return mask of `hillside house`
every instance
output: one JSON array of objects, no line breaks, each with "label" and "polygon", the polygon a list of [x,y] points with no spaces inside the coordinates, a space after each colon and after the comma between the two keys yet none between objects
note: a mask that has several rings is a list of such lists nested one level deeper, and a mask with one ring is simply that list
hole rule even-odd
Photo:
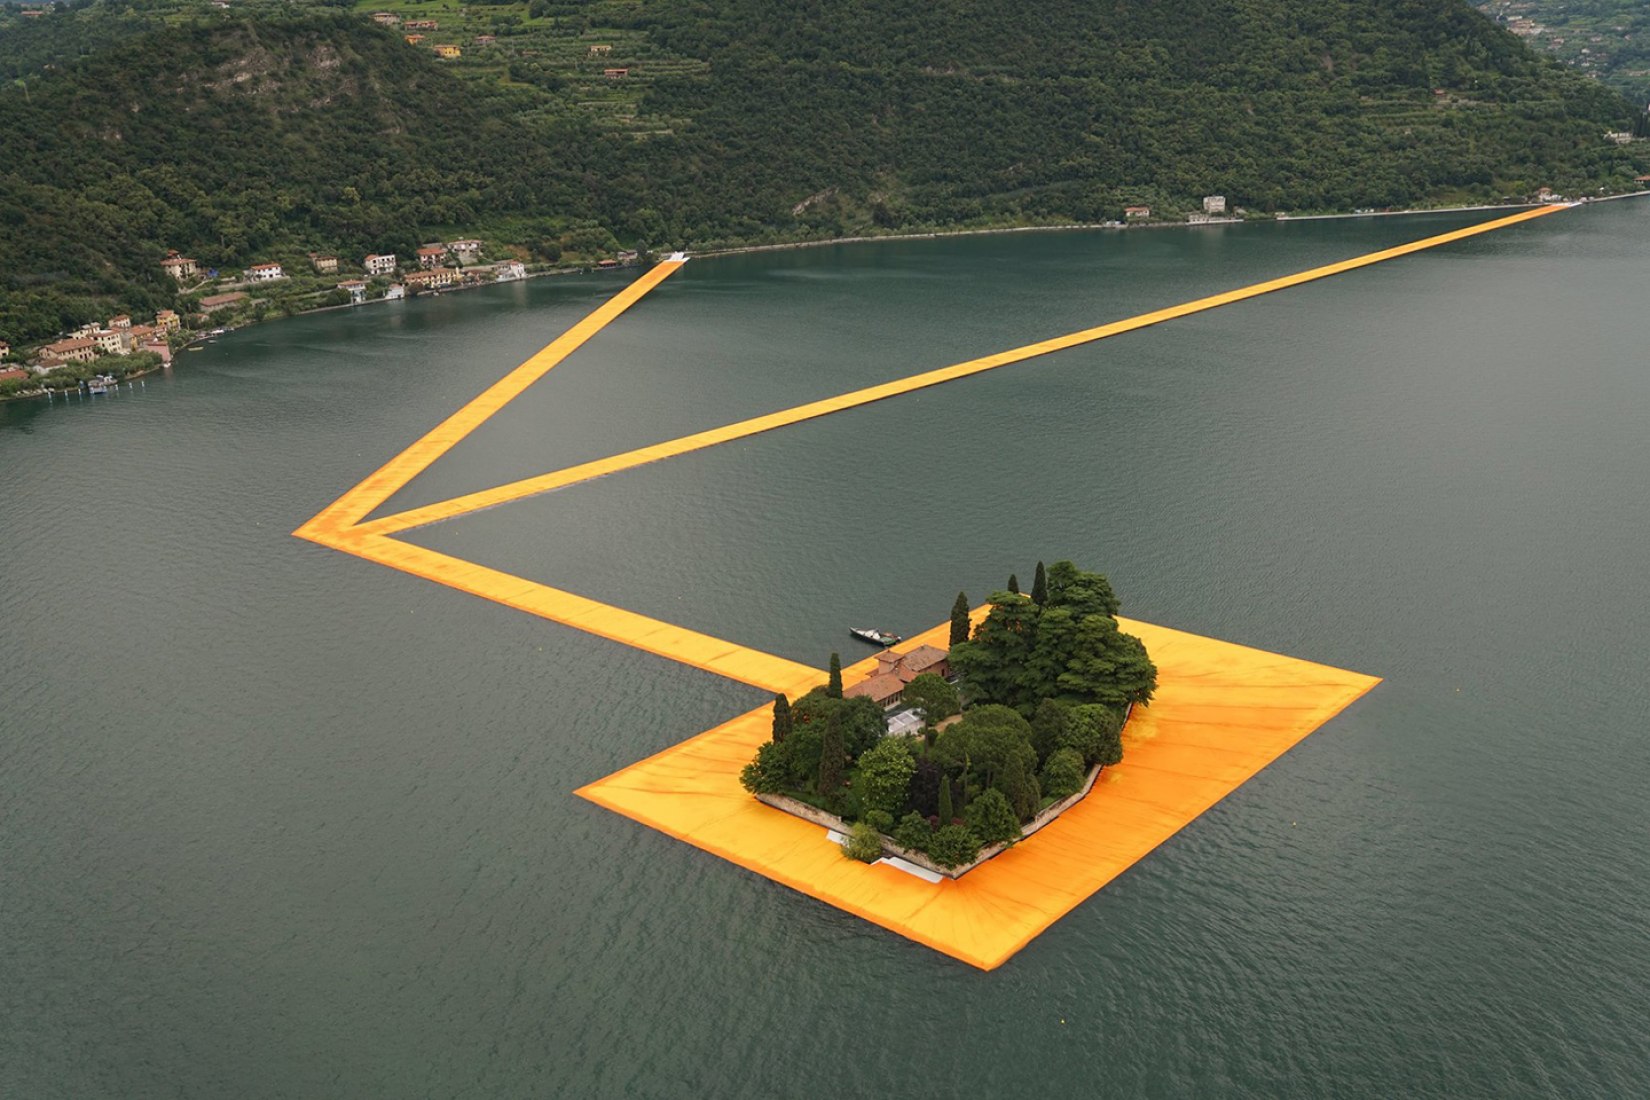
[{"label": "hillside house", "polygon": [[495,277],[497,281],[510,281],[524,279],[526,274],[524,263],[512,260],[499,263],[495,268]]},{"label": "hillside house", "polygon": [[387,287],[383,296],[385,300],[400,300],[405,298],[405,288],[400,284],[392,284]]},{"label": "hillside house", "polygon": [[338,269],[338,260],[336,256],[317,253],[312,252],[308,254],[315,271],[324,274],[336,274]]},{"label": "hillside house", "polygon": [[405,286],[410,290],[416,291],[437,290],[452,286],[458,273],[453,269],[439,267],[431,270],[409,273],[404,280]]},{"label": "hillside house", "polygon": [[397,268],[397,258],[392,254],[386,255],[372,254],[365,257],[363,263],[364,268],[369,276],[376,276],[394,274]]},{"label": "hillside house", "polygon": [[627,77],[629,72],[629,68],[608,68],[604,70],[604,77],[608,79],[621,79]]},{"label": "hillside house", "polygon": [[374,22],[381,26],[393,26],[401,23],[401,17],[396,13],[384,11],[373,12],[371,17]]},{"label": "hillside house", "polygon": [[406,44],[416,46],[423,42],[425,35],[415,33],[413,34],[407,34],[403,36]]},{"label": "hillside house", "polygon": [[433,51],[439,58],[446,59],[455,59],[461,56],[461,48],[455,44],[438,44],[433,47]]},{"label": "hillside house", "polygon": [[1138,205],[1134,206],[1128,206],[1124,208],[1125,219],[1130,220],[1139,220],[1148,219],[1151,215],[1151,209],[1149,206]]},{"label": "hillside house", "polygon": [[253,281],[271,281],[286,278],[281,264],[273,262],[265,262],[252,265],[246,272],[247,278]]},{"label": "hillside house", "polygon": [[475,36],[474,43],[478,46],[490,46],[496,43],[496,36],[488,34]]},{"label": "hillside house", "polygon": [[367,281],[360,279],[351,279],[337,283],[337,289],[348,292],[351,306],[361,304],[366,300]]},{"label": "hillside house", "polygon": [[447,243],[446,247],[463,263],[472,263],[479,259],[483,247],[481,240],[460,240]]},{"label": "hillside house", "polygon": [[1203,196],[1202,203],[1204,213],[1210,215],[1220,215],[1225,213],[1227,208],[1226,198],[1222,195]]},{"label": "hillside house", "polygon": [[40,352],[42,361],[58,365],[70,362],[89,362],[96,358],[99,353],[98,345],[92,339],[81,337],[62,340],[43,347]]},{"label": "hillside house", "polygon": [[126,355],[130,350],[123,332],[107,329],[99,329],[90,337],[100,354]]},{"label": "hillside house", "polygon": [[181,320],[176,312],[170,309],[160,309],[155,313],[155,322],[157,326],[168,331],[175,331],[181,328]]},{"label": "hillside house", "polygon": [[610,44],[591,44],[588,50],[588,56],[594,57],[599,56],[604,56],[610,54],[612,48]]},{"label": "hillside house", "polygon": [[0,382],[26,380],[29,376],[28,371],[20,368],[8,368],[0,369]]},{"label": "hillside house", "polygon": [[235,305],[248,300],[248,295],[239,291],[203,297],[200,302],[200,307],[203,313],[209,314]]},{"label": "hillside house", "polygon": [[0,339],[0,360],[3,360],[9,357],[11,349],[9,343]]},{"label": "hillside house", "polygon": [[164,271],[178,281],[182,282],[195,276],[198,270],[196,261],[192,258],[180,256],[176,251],[170,251],[165,259],[160,262]]},{"label": "hillside house", "polygon": [[417,249],[416,256],[418,264],[421,269],[428,270],[443,266],[447,252],[446,246],[438,244],[423,246]]},{"label": "hillside house", "polygon": [[406,20],[403,25],[404,29],[411,31],[433,31],[438,29],[439,25],[437,20],[430,19],[428,20],[420,19],[418,20]]},{"label": "hillside house", "polygon": [[129,315],[118,315],[108,320],[105,327],[112,330],[127,329],[132,329],[132,322]]}]

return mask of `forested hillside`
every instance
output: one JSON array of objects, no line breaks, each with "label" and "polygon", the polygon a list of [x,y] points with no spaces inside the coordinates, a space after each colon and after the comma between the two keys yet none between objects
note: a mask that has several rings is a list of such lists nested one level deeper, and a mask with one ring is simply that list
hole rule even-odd
[{"label": "forested hillside", "polygon": [[9,82],[0,92],[0,337],[21,345],[112,310],[170,305],[176,293],[158,263],[174,247],[213,267],[240,267],[277,249],[402,252],[442,234],[475,234],[551,255],[570,242],[683,247],[941,227],[1115,218],[1129,202],[1175,217],[1214,191],[1256,214],[1521,197],[1546,184],[1569,193],[1626,187],[1644,168],[1639,148],[1610,145],[1602,134],[1633,124],[1633,107],[1599,85],[1536,55],[1459,0],[1128,0],[1019,4],[1004,0],[636,0],[548,0],[458,7],[458,0],[391,1],[404,16],[437,18],[466,56],[447,63],[355,10],[247,0],[226,13],[179,0],[100,1],[30,19],[0,7]]}]

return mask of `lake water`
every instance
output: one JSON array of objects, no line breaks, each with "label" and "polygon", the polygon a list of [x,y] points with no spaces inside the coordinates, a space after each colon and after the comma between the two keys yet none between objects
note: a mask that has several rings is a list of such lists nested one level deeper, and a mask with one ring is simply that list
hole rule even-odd
[{"label": "lake water", "polygon": [[[1650,382],[1642,323],[1650,204],[1599,205],[415,532],[414,541],[816,665],[862,620],[909,633],[943,620],[959,587],[977,600],[1042,557],[1107,571],[1134,617],[1383,676],[1384,684],[1034,941],[1002,969],[986,975],[573,797],[572,789],[757,704],[760,693],[291,538],[298,524],[618,288],[621,276],[555,279],[283,321],[231,334],[118,398],[0,408],[0,1095],[11,1097],[820,1096],[1634,1096],[1650,1088],[1650,832],[1646,820],[1650,576]],[[694,261],[390,502],[428,501],[1444,231],[1483,214],[1158,231],[1038,234],[857,245]]]}]

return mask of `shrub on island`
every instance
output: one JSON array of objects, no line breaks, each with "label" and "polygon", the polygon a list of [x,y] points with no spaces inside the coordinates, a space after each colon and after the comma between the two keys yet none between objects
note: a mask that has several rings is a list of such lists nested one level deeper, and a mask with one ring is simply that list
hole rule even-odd
[{"label": "shrub on island", "polygon": [[778,795],[825,812],[824,821],[840,820],[845,856],[873,863],[890,846],[950,871],[976,862],[982,849],[1014,843],[1081,791],[1099,769],[1122,760],[1121,732],[1128,706],[1149,701],[1156,687],[1156,671],[1139,639],[1120,632],[1115,617],[1119,604],[1106,578],[1060,561],[1047,569],[1038,563],[1031,596],[1009,590],[993,594],[986,618],[961,642],[954,607],[950,663],[962,690],[931,672],[913,677],[902,692],[903,704],[923,719],[923,737],[889,736],[885,710],[867,697],[843,697],[839,658],[833,653],[830,680],[792,703],[783,695],[775,697],[772,739],[762,745],[739,777],[746,789],[773,802]]}]

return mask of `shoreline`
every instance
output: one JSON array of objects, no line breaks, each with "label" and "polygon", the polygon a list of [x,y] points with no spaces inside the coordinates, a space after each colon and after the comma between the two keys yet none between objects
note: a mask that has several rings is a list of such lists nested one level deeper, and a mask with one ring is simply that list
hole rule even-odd
[{"label": "shoreline", "polygon": [[[1558,204],[1523,202],[1322,214],[1280,214],[1267,218],[1223,218],[1208,222],[1141,222],[1059,223],[865,235],[731,247],[687,253],[689,259],[705,260],[748,254],[805,249],[837,245],[934,240],[961,237],[1033,233],[1183,229],[1201,229],[1217,226],[1380,218],[1525,209]],[[290,317],[354,309],[387,301],[381,298],[368,302],[321,306],[225,327],[224,334]],[[526,273],[518,282],[547,277],[599,274],[606,271],[624,271],[637,264],[617,268],[567,267]],[[1650,196],[1650,189],[1570,201],[1562,205],[1583,205]],[[56,397],[45,387],[0,397],[0,404]],[[170,369],[174,364],[161,364],[147,370],[130,373],[120,380],[129,381]],[[175,355],[208,342],[212,335],[205,333],[175,348]],[[449,287],[441,293],[482,289],[504,285],[497,282]],[[75,391],[63,391],[65,398]]]}]

